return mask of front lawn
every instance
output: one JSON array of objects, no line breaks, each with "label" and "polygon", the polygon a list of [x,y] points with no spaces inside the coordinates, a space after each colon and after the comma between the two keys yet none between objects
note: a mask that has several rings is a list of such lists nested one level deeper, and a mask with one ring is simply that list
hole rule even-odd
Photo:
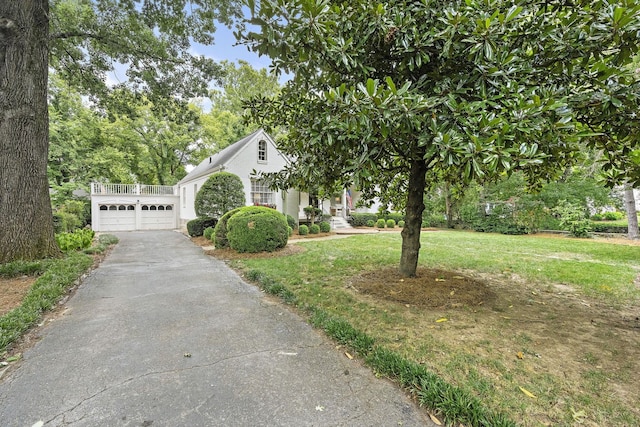
[{"label": "front lawn", "polygon": [[[473,421],[479,401],[488,414],[504,413],[515,423],[527,426],[550,425],[640,425],[640,381],[636,381],[640,366],[640,247],[623,242],[544,236],[518,236],[448,231],[423,232],[418,279],[401,279],[395,272],[400,257],[401,237],[393,232],[331,240],[297,242],[305,251],[286,251],[287,255],[232,260],[232,265],[286,299],[342,343],[355,348],[379,374],[391,376],[413,392],[435,416],[474,425],[488,425],[487,421]],[[347,339],[332,330],[322,318],[332,317],[348,326]],[[435,374],[445,382],[415,380],[415,372]],[[389,352],[404,362],[375,362]],[[457,392],[433,392],[435,386],[452,386]],[[471,413],[456,418],[455,411]],[[362,349],[357,342],[367,342]]]}]

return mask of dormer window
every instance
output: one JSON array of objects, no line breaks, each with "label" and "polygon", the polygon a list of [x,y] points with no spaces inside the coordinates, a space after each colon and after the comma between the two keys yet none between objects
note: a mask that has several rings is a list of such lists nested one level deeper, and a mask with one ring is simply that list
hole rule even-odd
[{"label": "dormer window", "polygon": [[266,162],[267,160],[267,144],[265,140],[260,140],[258,143],[258,161],[261,162]]}]

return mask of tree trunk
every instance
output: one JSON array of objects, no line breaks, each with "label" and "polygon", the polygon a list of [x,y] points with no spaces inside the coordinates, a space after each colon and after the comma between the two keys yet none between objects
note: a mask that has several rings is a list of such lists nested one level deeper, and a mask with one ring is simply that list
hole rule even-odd
[{"label": "tree trunk", "polygon": [[55,241],[47,175],[48,145],[48,120],[47,97],[48,69],[48,0],[27,0],[13,1],[1,0],[0,5],[0,263],[21,260],[37,259],[59,255],[59,250]]},{"label": "tree trunk", "polygon": [[420,247],[420,237],[422,221],[422,214],[425,208],[424,203],[424,192],[426,184],[425,178],[427,169],[425,161],[421,159],[412,161],[410,172],[408,190],[405,222],[405,226],[402,231],[402,250],[399,270],[401,275],[408,277],[412,277],[416,275],[417,266]]},{"label": "tree trunk", "polygon": [[635,198],[632,185],[627,182],[624,185],[624,198],[625,206],[627,214],[628,222],[628,238],[632,240],[639,238],[638,221]]}]

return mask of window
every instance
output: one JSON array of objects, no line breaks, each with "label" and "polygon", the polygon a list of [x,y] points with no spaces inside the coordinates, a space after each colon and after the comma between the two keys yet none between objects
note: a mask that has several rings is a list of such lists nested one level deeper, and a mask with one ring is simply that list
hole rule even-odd
[{"label": "window", "polygon": [[261,139],[258,143],[258,161],[261,162],[266,162],[267,160],[267,145],[266,141],[262,140]]},{"label": "window", "polygon": [[182,189],[182,204],[183,208],[186,208],[187,201],[186,200],[187,195],[186,193],[187,189],[188,188],[184,187]]},{"label": "window", "polygon": [[264,182],[256,180],[251,180],[251,197],[254,205],[258,205],[275,207],[275,201],[274,192],[270,190],[268,186]]}]

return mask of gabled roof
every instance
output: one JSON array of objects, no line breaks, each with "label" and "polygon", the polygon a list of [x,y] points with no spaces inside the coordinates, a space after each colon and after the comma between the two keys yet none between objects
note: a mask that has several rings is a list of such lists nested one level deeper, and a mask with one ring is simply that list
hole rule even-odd
[{"label": "gabled roof", "polygon": [[264,139],[272,140],[261,128],[253,133],[228,146],[224,149],[217,153],[204,159],[201,163],[181,180],[177,184],[179,185],[223,169],[239,152],[260,134],[264,135]]}]

